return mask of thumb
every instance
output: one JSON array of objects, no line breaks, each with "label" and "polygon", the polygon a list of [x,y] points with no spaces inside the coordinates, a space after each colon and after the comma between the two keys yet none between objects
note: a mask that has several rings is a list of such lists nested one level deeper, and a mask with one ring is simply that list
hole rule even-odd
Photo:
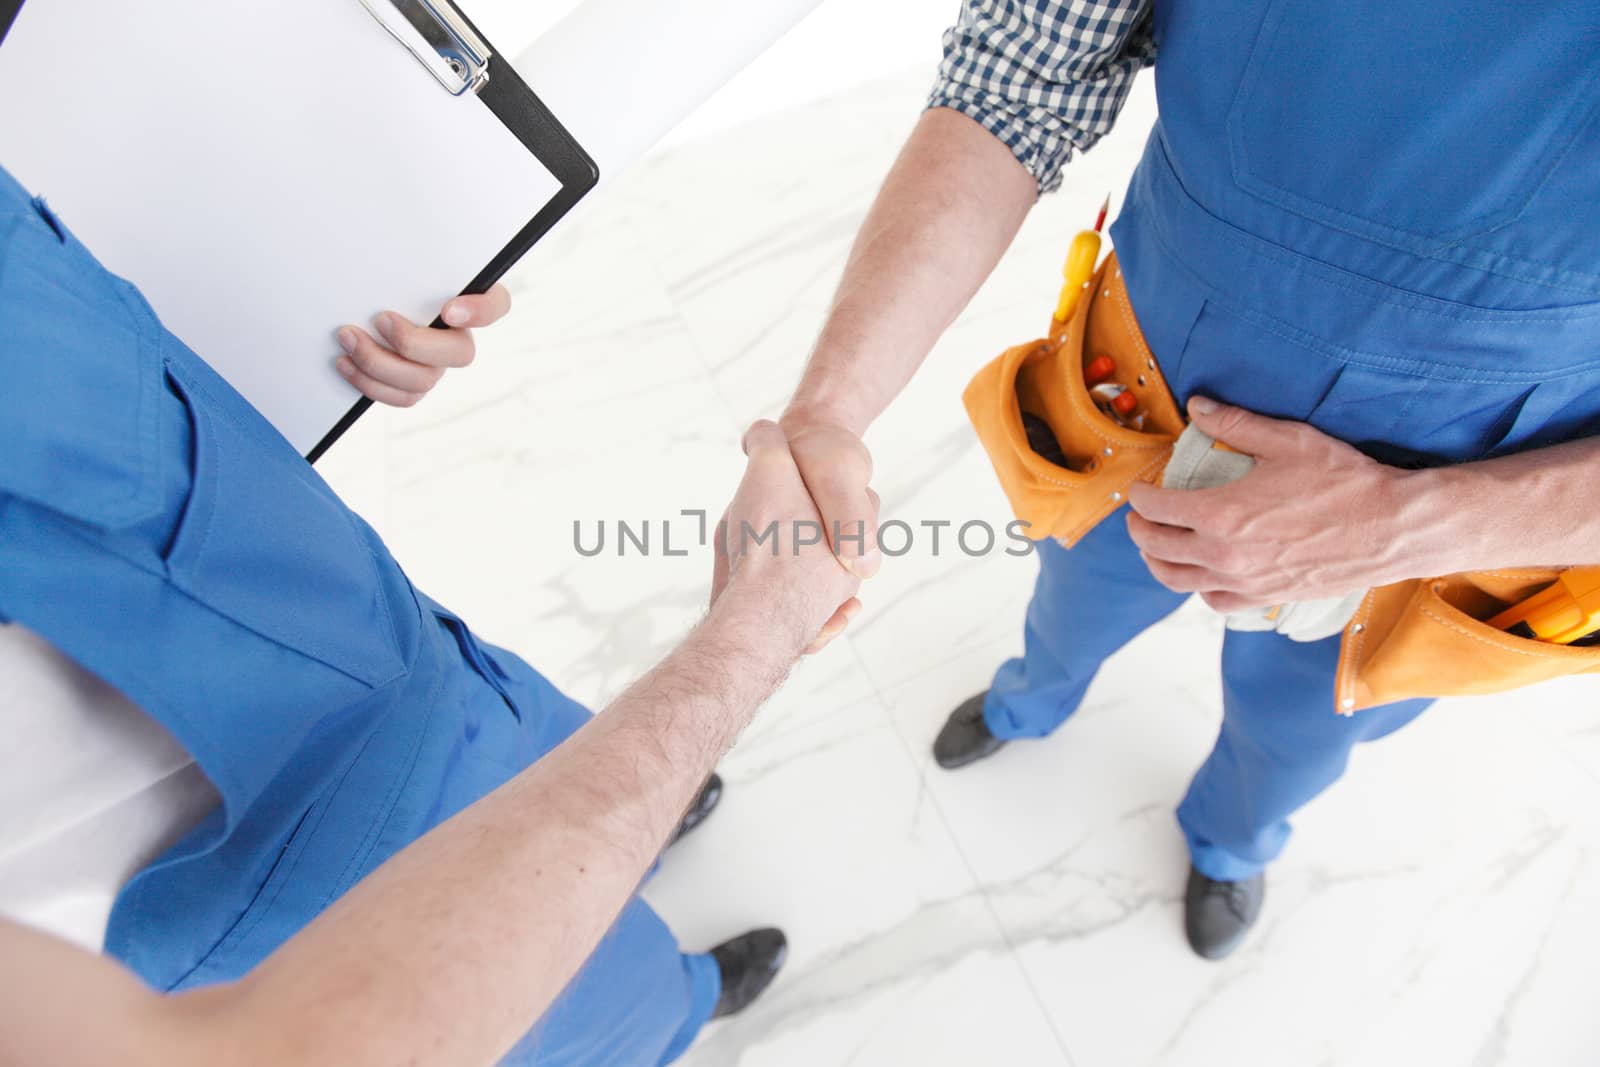
[{"label": "thumb", "polygon": [[1266,456],[1290,448],[1300,424],[1261,415],[1199,395],[1189,398],[1188,413],[1194,425],[1209,436],[1240,452],[1253,456]]},{"label": "thumb", "polygon": [[746,432],[742,440],[742,446],[746,455],[754,460],[763,454],[781,451],[784,455],[788,455],[788,439],[777,423],[770,420],[762,419],[753,423]]}]

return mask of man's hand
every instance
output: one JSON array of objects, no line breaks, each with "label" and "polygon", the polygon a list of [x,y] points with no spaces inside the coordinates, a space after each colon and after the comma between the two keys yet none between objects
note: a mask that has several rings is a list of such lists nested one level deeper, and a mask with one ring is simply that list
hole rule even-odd
[{"label": "man's hand", "polygon": [[372,400],[397,407],[411,407],[439,382],[448,368],[468,366],[476,355],[472,328],[490,326],[510,312],[510,295],[504,287],[498,284],[485,294],[454,297],[444,305],[440,316],[449,328],[440,330],[413,323],[391,310],[380,314],[373,321],[377,336],[351,324],[340,328],[336,337],[345,354],[336,361],[336,368],[347,381]]},{"label": "man's hand", "polygon": [[1189,417],[1207,434],[1256,459],[1255,467],[1240,480],[1218,488],[1184,491],[1138,483],[1129,490],[1128,530],[1156,578],[1175,592],[1199,592],[1211,607],[1224,613],[1298,600],[1335,596],[1428,573],[1435,555],[1420,534],[1427,524],[1407,521],[1413,495],[1402,485],[1416,473],[1379,464],[1354,448],[1303,423],[1272,419],[1197,396],[1189,402]]},{"label": "man's hand", "polygon": [[872,578],[881,564],[881,554],[877,545],[878,497],[869,486],[874,468],[871,455],[857,434],[837,423],[790,413],[780,418],[795,464],[821,516],[828,541],[840,563],[860,579]]},{"label": "man's hand", "polygon": [[[822,518],[792,456],[790,442],[776,423],[764,420],[752,424],[742,443],[749,460],[746,473],[716,533],[712,605],[729,592],[746,590],[771,608],[770,617],[776,627],[797,620],[800,642],[808,653],[818,650],[840,632],[861,607],[854,597],[860,581],[838,563],[824,536]],[[877,504],[875,493],[867,500],[875,516]]]},{"label": "man's hand", "polygon": [[822,536],[819,516],[777,424],[763,421],[746,433],[748,469],[729,509],[724,594],[677,649],[549,754],[392,856],[237,981],[161,996],[112,960],[0,919],[0,1065],[159,1067],[384,1067],[401,1062],[426,1067],[498,1063],[566,988],[632,896],[706,778],[825,622],[851,600],[859,581],[837,563]]}]

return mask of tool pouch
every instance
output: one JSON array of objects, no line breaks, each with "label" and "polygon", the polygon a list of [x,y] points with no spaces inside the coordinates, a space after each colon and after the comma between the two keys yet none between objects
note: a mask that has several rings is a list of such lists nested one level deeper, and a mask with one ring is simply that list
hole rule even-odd
[{"label": "tool pouch", "polygon": [[[1102,264],[1068,323],[1053,323],[1049,337],[1011,348],[983,368],[964,391],[966,409],[1017,518],[1028,524],[1026,535],[1035,540],[1055,538],[1070,546],[1122,504],[1133,481],[1157,482],[1185,422],[1135,319],[1114,253]],[[1103,354],[1116,362],[1116,381],[1133,392],[1146,419],[1141,431],[1123,426],[1097,408],[1084,379],[1084,361]],[[1024,412],[1045,420],[1053,434],[1067,465],[1055,463],[1033,450],[1023,422]]]},{"label": "tool pouch", "polygon": [[1523,568],[1492,572],[1470,572],[1435,578],[1410,580],[1370,590],[1344,631],[1335,687],[1336,710],[1349,713],[1407,698],[1487,694],[1507,691],[1565,675],[1600,672],[1600,647],[1561,645],[1515,636],[1484,622],[1550,584],[1564,568]]}]

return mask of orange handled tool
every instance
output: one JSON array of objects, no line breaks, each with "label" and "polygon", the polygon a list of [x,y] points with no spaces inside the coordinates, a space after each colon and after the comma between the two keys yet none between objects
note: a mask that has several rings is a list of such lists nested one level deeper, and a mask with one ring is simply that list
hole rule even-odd
[{"label": "orange handled tool", "polygon": [[1116,373],[1116,363],[1108,356],[1101,355],[1093,358],[1086,363],[1084,369],[1085,384],[1090,387],[1112,380]]},{"label": "orange handled tool", "polygon": [[1570,644],[1600,629],[1600,566],[1572,567],[1559,575],[1554,583],[1489,620],[1489,625],[1518,636],[1555,644]]}]

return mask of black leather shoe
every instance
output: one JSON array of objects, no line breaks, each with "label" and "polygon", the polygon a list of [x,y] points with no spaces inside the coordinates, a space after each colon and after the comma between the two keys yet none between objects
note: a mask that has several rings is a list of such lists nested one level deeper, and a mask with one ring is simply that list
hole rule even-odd
[{"label": "black leather shoe", "polygon": [[1264,897],[1264,876],[1260,874],[1242,881],[1227,882],[1210,879],[1191,866],[1185,896],[1185,932],[1189,944],[1198,955],[1209,960],[1220,960],[1235,950],[1260,914]]},{"label": "black leather shoe", "polygon": [[717,962],[721,974],[722,990],[711,1018],[719,1018],[743,1011],[771,984],[786,960],[787,942],[783,931],[773,928],[762,928],[736,937],[712,949],[710,953]]},{"label": "black leather shoe", "polygon": [[955,769],[980,760],[998,751],[1007,742],[994,736],[988,728],[983,715],[985,693],[979,693],[965,701],[952,712],[934,742],[933,751],[936,762],[945,769]]},{"label": "black leather shoe", "polygon": [[712,773],[685,813],[678,827],[668,842],[668,847],[676,843],[706,821],[718,805],[723,794],[723,782],[718,774]]}]

